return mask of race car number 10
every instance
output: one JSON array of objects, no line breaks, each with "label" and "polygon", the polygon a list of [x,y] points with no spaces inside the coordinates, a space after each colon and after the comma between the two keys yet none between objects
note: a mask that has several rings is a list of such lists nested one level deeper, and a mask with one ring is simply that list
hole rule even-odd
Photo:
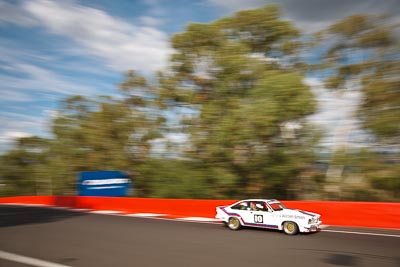
[{"label": "race car number 10", "polygon": [[263,223],[263,215],[254,215],[254,222],[257,223]]}]

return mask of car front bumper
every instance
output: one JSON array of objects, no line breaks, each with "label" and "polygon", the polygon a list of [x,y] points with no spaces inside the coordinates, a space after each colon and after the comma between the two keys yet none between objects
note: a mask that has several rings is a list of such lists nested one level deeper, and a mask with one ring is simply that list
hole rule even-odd
[{"label": "car front bumper", "polygon": [[314,224],[310,224],[306,226],[302,227],[303,228],[299,230],[302,232],[316,232],[321,230],[320,226],[322,223],[322,221],[318,221],[320,222]]}]

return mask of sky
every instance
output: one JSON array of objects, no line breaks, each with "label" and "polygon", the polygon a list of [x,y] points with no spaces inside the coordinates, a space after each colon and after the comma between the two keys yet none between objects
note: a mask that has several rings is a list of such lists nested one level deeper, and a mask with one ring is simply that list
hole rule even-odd
[{"label": "sky", "polygon": [[[124,72],[131,69],[138,70],[148,77],[155,71],[163,69],[172,50],[168,40],[173,34],[184,31],[186,25],[191,22],[207,23],[241,9],[256,8],[276,1],[264,0],[199,0],[195,1],[175,0],[64,0],[50,1],[44,0],[0,0],[0,153],[12,147],[13,142],[16,138],[34,135],[50,137],[50,121],[55,114],[61,100],[69,96],[78,94],[92,98],[99,95],[117,95],[117,85],[122,81]],[[282,0],[277,2],[282,6],[284,18],[296,21],[296,25],[305,32],[311,33],[320,29],[339,19],[354,13],[392,13],[400,23],[400,0]],[[323,89],[320,81],[311,78],[307,81],[314,86],[320,100],[320,115],[313,119],[318,122],[325,122],[330,115],[323,99],[330,93]],[[346,107],[354,94],[333,96]]]}]

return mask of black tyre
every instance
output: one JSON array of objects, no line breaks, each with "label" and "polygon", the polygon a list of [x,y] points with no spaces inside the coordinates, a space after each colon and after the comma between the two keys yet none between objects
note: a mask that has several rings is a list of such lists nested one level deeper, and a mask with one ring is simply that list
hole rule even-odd
[{"label": "black tyre", "polygon": [[234,217],[230,217],[228,221],[228,222],[227,226],[232,230],[239,230],[241,228],[241,224],[238,218]]},{"label": "black tyre", "polygon": [[288,221],[283,223],[283,230],[285,234],[290,235],[295,235],[299,233],[299,229],[297,224],[296,223],[291,221]]}]

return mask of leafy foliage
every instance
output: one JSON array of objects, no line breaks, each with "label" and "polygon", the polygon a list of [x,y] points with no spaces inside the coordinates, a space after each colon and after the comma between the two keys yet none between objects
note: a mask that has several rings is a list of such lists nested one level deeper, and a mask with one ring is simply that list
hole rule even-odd
[{"label": "leafy foliage", "polygon": [[364,98],[358,114],[365,128],[369,130],[384,144],[398,144],[400,135],[400,107],[399,80],[398,75],[400,68],[400,46],[398,34],[399,25],[390,23],[390,17],[361,14],[356,14],[339,21],[327,28],[322,34],[331,42],[331,49],[325,54],[325,61],[330,63],[330,67],[334,66],[337,70],[336,74],[327,79],[326,84],[329,88],[345,88],[348,82],[359,81]]},{"label": "leafy foliage", "polygon": [[[393,158],[399,157],[400,125],[400,82],[399,78],[400,68],[400,61],[399,24],[394,24],[390,17],[364,14],[355,14],[333,24],[320,34],[325,39],[321,39],[323,44],[329,44],[330,48],[324,56],[324,65],[336,70],[335,74],[328,78],[325,82],[328,88],[343,90],[354,87],[362,92],[363,97],[356,114],[363,128],[375,137],[375,143],[382,147],[372,149],[376,151],[384,151]],[[353,188],[355,199],[370,200],[382,199],[387,200],[398,199],[400,189],[398,181],[398,159],[391,163],[387,163],[387,155],[379,152],[369,156],[364,163],[358,162],[359,152],[349,149],[346,156],[348,160],[341,163],[345,167],[356,166],[355,170],[351,171],[351,175],[361,177],[363,181],[367,183],[365,188]],[[348,192],[350,196],[353,192]]]},{"label": "leafy foliage", "polygon": [[[315,111],[315,103],[311,91],[302,82],[302,76],[291,66],[285,66],[281,62],[287,53],[295,51],[299,31],[287,21],[281,20],[278,6],[267,6],[260,9],[241,11],[230,17],[219,20],[209,24],[190,24],[185,32],[175,35],[171,40],[176,52],[172,57],[170,78],[179,85],[191,84],[190,97],[180,99],[181,104],[198,109],[199,116],[184,119],[192,146],[184,156],[194,160],[210,173],[217,173],[227,178],[216,178],[209,180],[214,186],[226,191],[221,194],[234,197],[249,196],[266,196],[272,194],[277,197],[288,197],[287,190],[289,181],[295,182],[298,175],[312,160],[312,153],[308,148],[314,145],[297,133],[288,138],[284,138],[287,125],[298,125],[298,129],[305,127],[304,118]],[[273,59],[268,56],[272,53],[281,54],[280,58]],[[176,92],[172,92],[170,99],[176,100]],[[290,153],[296,150],[297,155]],[[175,91],[183,91],[178,87]]]}]

